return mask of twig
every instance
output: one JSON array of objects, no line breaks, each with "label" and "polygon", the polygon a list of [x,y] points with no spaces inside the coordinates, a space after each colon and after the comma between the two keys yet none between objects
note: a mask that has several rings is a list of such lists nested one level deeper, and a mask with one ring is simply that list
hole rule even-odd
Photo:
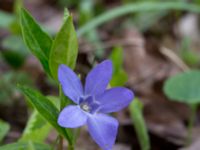
[{"label": "twig", "polygon": [[160,52],[170,60],[184,71],[190,70],[190,69],[177,55],[171,50],[165,47],[161,47]]}]

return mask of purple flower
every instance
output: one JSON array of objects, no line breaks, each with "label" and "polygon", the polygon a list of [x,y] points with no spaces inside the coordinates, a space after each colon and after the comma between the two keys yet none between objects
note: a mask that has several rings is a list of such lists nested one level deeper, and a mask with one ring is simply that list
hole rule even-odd
[{"label": "purple flower", "polygon": [[84,88],[83,88],[80,80],[74,72],[68,67],[64,65],[59,65],[58,76],[59,80],[62,86],[63,91],[65,95],[71,99],[76,105],[69,105],[62,110],[59,116],[58,120],[58,124],[63,127],[70,128],[76,128],[84,125],[88,125],[88,130],[94,141],[104,150],[111,150],[116,138],[118,127],[118,121],[114,118],[105,114],[118,111],[125,107],[130,103],[134,96],[132,91],[128,89],[123,87],[119,87],[108,89],[106,89],[112,76],[112,63],[110,60],[106,60],[99,64],[88,74],[86,78],[86,82]]}]

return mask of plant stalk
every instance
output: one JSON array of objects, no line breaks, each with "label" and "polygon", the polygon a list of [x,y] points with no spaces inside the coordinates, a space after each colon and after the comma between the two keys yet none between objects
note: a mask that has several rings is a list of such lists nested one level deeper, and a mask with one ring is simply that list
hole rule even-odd
[{"label": "plant stalk", "polygon": [[[59,90],[60,104],[60,111],[61,111],[63,107],[62,104],[62,89],[60,85],[59,86]],[[59,141],[58,150],[63,150],[63,138],[60,134],[59,139]]]},{"label": "plant stalk", "polygon": [[59,137],[59,141],[58,150],[63,150],[63,139],[61,135]]},{"label": "plant stalk", "polygon": [[188,125],[187,130],[188,134],[187,132],[187,137],[186,141],[185,145],[186,143],[186,146],[189,146],[191,144],[192,140],[192,132],[195,121],[197,108],[198,105],[196,104],[191,104],[190,106],[191,112]]},{"label": "plant stalk", "polygon": [[74,146],[73,145],[69,145],[68,148],[68,150],[74,150]]},{"label": "plant stalk", "polygon": [[[62,90],[61,84],[59,87],[59,91],[60,103],[60,112],[65,106],[70,104],[70,102],[65,96]],[[59,147],[60,149],[58,150],[63,150],[63,137],[61,136],[59,136]],[[68,150],[74,150],[74,143],[69,141],[68,142]]]}]

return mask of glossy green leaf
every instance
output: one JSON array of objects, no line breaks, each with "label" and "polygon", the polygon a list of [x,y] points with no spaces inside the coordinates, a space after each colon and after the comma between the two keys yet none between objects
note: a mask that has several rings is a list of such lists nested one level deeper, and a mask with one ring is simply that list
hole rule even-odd
[{"label": "glossy green leaf", "polygon": [[53,43],[52,48],[50,54],[49,62],[51,73],[55,80],[57,80],[57,74],[58,68],[60,64],[64,64],[68,66],[73,69],[75,67],[78,51],[78,43],[75,30],[74,28],[72,16],[68,16],[63,25],[57,35]]},{"label": "glossy green leaf", "polygon": [[0,121],[0,141],[4,140],[3,139],[7,134],[10,128],[10,125],[7,123],[1,120]]},{"label": "glossy green leaf", "polygon": [[113,72],[113,76],[111,81],[110,82],[111,86],[122,86],[127,82],[128,78],[127,74],[126,73],[123,68],[123,49],[120,47],[115,47],[112,52],[110,56],[110,58],[112,61],[114,70]]},{"label": "glossy green leaf", "polygon": [[49,146],[45,144],[38,143],[34,143],[30,141],[28,142],[19,142],[5,145],[0,147],[0,150],[51,150],[50,146]]},{"label": "glossy green leaf", "polygon": [[25,129],[23,133],[21,139],[20,137],[20,141],[30,141],[39,142],[43,142],[48,135],[52,127],[51,126],[37,111],[34,111],[30,117]]},{"label": "glossy green leaf", "polygon": [[199,103],[200,101],[200,71],[195,70],[191,70],[183,73],[180,73],[170,78],[165,82],[164,87],[164,91],[167,96],[172,100],[186,103],[191,104]]},{"label": "glossy green leaf", "polygon": [[64,128],[60,127],[57,123],[57,119],[59,114],[59,110],[57,109],[53,103],[44,96],[38,92],[27,87],[25,87],[19,86],[19,87],[22,91],[28,98],[29,102],[33,105],[40,114],[62,135],[68,140],[71,145],[71,136]]},{"label": "glossy green leaf", "polygon": [[143,105],[139,100],[135,98],[130,105],[129,108],[131,114],[131,118],[133,122],[136,133],[142,150],[150,150],[150,142],[147,129],[145,121],[143,117],[142,111],[143,109]]},{"label": "glossy green leaf", "polygon": [[26,10],[22,9],[20,15],[21,26],[22,32],[23,37],[26,44],[34,55],[38,58],[43,66],[44,70],[50,75],[50,72],[48,63],[49,55],[52,44],[52,40],[47,33],[45,33],[32,17]]}]

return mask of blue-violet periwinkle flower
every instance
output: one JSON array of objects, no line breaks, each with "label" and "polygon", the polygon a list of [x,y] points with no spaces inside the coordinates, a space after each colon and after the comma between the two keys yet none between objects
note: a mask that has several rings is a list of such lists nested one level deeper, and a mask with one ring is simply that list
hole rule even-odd
[{"label": "blue-violet periwinkle flower", "polygon": [[69,105],[64,108],[59,115],[58,120],[58,124],[63,127],[68,128],[76,128],[85,125],[87,125],[89,133],[95,142],[104,150],[111,150],[116,138],[118,127],[118,121],[114,118],[106,114],[108,113],[115,112],[129,105],[134,96],[132,91],[126,88],[122,87],[117,87],[109,89],[106,89],[112,76],[112,63],[110,60],[106,60],[101,63],[97,65],[94,69],[90,71],[86,78],[84,89],[79,78],[70,68],[64,65],[60,65],[58,71],[58,78],[63,90],[64,94],[72,100],[76,105]]}]

